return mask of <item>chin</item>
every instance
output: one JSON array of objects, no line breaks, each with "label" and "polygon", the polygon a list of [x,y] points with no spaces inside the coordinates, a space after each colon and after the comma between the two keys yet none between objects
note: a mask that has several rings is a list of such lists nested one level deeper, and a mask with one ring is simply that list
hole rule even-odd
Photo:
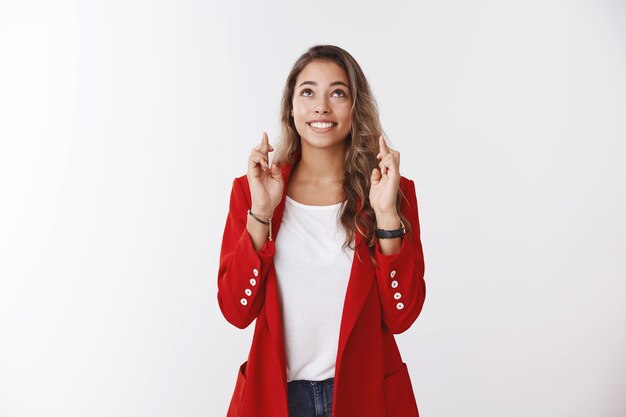
[{"label": "chin", "polygon": [[301,140],[309,146],[317,148],[328,148],[335,147],[343,143],[346,139],[330,138],[319,138],[314,137],[310,138],[305,138],[301,137]]}]

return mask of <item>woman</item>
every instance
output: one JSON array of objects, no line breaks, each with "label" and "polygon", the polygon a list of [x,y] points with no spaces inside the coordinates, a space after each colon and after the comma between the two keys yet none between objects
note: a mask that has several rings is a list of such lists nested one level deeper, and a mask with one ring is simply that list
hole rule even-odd
[{"label": "woman", "polygon": [[257,319],[248,359],[240,366],[227,417],[417,417],[418,411],[408,371],[401,357],[393,335],[406,331],[419,315],[425,299],[424,266],[414,182],[399,174],[400,153],[388,147],[383,137],[376,104],[361,68],[349,53],[334,45],[319,45],[311,48],[295,62],[286,82],[281,105],[282,139],[271,165],[268,156],[274,149],[265,133],[248,158],[247,174],[234,179],[221,249],[218,277],[218,302],[225,319],[242,330]]}]

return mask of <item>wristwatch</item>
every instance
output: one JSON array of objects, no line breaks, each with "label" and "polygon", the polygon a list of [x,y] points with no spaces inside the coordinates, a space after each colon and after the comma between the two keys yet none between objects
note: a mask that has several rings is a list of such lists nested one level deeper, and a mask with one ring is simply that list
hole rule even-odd
[{"label": "wristwatch", "polygon": [[401,237],[405,235],[405,227],[402,221],[400,219],[401,227],[401,228],[393,230],[387,230],[376,228],[375,231],[376,237],[385,239],[386,238],[390,238]]}]

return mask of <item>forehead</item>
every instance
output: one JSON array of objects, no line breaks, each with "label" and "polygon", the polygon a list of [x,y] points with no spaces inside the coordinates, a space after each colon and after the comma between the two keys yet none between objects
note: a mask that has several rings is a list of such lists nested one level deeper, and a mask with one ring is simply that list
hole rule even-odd
[{"label": "forehead", "polygon": [[348,84],[348,78],[344,69],[336,63],[332,61],[312,61],[305,66],[297,77],[296,84],[296,88],[302,81],[314,81],[322,85],[337,81],[342,81]]}]

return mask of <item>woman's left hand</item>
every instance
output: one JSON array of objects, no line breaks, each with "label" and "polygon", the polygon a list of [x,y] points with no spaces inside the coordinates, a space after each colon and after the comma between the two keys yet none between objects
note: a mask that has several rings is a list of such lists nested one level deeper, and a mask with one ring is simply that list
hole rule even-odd
[{"label": "woman's left hand", "polygon": [[376,158],[380,160],[378,168],[374,168],[371,175],[371,186],[369,196],[370,204],[374,210],[377,216],[397,215],[396,201],[400,180],[400,174],[399,170],[400,156],[399,152],[388,147],[384,139],[383,134],[379,138],[379,145],[380,151]]}]

